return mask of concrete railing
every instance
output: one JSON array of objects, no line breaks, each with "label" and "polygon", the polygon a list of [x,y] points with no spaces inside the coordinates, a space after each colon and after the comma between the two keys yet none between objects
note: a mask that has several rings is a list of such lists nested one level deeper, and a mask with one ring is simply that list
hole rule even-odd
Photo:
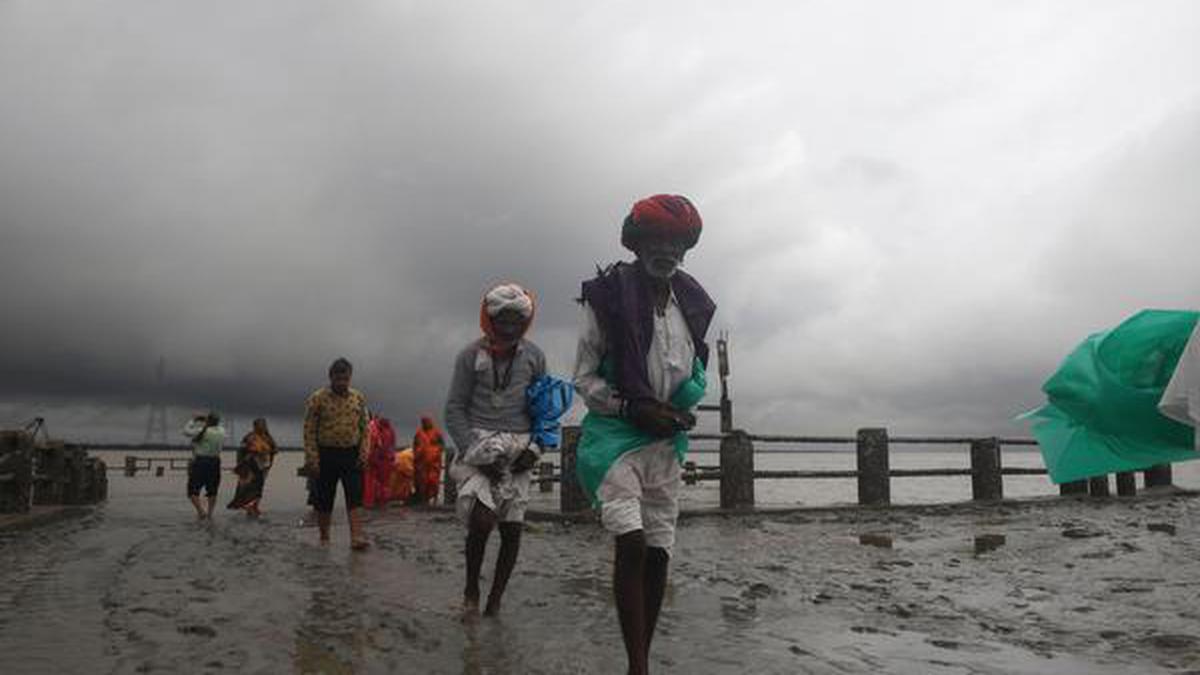
[{"label": "concrete railing", "polygon": [[29,511],[32,505],[78,505],[95,503],[107,499],[107,468],[102,460],[87,456],[86,447],[57,441],[36,442],[33,435],[25,431],[0,431],[0,513],[24,513]]},{"label": "concrete railing", "polygon": [[[719,442],[719,467],[701,469],[690,461],[685,466],[684,481],[690,484],[706,480],[720,480],[720,505],[722,509],[752,509],[755,505],[755,481],[766,479],[857,479],[857,503],[864,506],[885,506],[891,504],[891,480],[896,478],[959,476],[971,478],[972,501],[987,502],[1004,499],[1004,477],[1018,475],[1046,475],[1045,468],[1003,467],[1002,450],[1005,446],[1037,446],[1033,439],[989,437],[890,437],[886,428],[863,428],[854,436],[816,436],[755,434],[742,430],[719,434],[691,434],[691,440]],[[850,470],[763,470],[754,468],[755,445],[855,445],[857,468]],[[899,444],[969,446],[970,468],[893,469],[890,464],[890,446]],[[560,482],[560,508],[565,514],[589,509],[586,497],[574,479],[575,455],[579,437],[579,427],[564,427],[561,454],[561,474],[548,477],[544,466],[538,479],[545,486]],[[1091,480],[1061,486],[1061,494],[1107,495],[1108,478],[1102,475]],[[1145,471],[1146,488],[1171,484],[1171,470],[1168,464]],[[1118,495],[1125,496],[1137,493],[1133,473],[1117,474]]]}]

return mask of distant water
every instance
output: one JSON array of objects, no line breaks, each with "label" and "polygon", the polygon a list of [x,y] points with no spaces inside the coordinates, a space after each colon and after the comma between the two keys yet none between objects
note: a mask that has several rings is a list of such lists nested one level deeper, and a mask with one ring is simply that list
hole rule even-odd
[{"label": "distant water", "polygon": [[[755,481],[756,503],[766,506],[825,506],[854,503],[858,497],[855,479],[773,479]],[[892,502],[898,504],[945,503],[972,499],[969,475],[948,477],[893,478],[891,484]],[[122,469],[127,454],[145,457],[187,456],[180,452],[108,450],[92,453],[108,462],[111,485],[116,492],[176,490],[182,496],[185,483],[184,471],[166,471],[162,478],[141,472],[126,487]],[[766,452],[755,454],[755,468],[777,470],[854,470],[855,452],[837,451],[811,452]],[[305,500],[305,481],[295,473],[303,461],[302,453],[288,452],[279,454],[266,486],[267,502],[301,507]],[[889,460],[893,469],[911,469],[970,468],[969,449],[921,448],[906,446],[903,450],[893,451]],[[1047,476],[1004,476],[1005,498],[1024,498],[1058,495],[1058,487],[1050,482]],[[683,508],[711,507],[719,503],[719,481],[704,481],[696,485],[684,487]],[[1036,449],[1003,449],[1002,462],[1006,467],[1043,468],[1041,455]],[[1174,464],[1174,483],[1182,487],[1200,489],[1200,461]],[[556,485],[551,493],[534,492],[534,508],[553,510],[558,508],[558,489]],[[688,456],[701,467],[717,467],[720,459],[715,451],[698,450]],[[232,496],[233,476],[226,470],[222,489]],[[224,469],[233,467],[234,454],[231,450],[222,456]],[[558,455],[549,452],[545,459],[557,463]],[[1143,480],[1139,473],[1139,489]]]}]

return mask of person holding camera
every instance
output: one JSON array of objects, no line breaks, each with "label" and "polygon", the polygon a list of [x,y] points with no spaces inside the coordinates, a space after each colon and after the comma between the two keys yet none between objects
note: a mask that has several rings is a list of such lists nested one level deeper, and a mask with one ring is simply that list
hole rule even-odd
[{"label": "person holding camera", "polygon": [[[192,457],[188,465],[187,495],[195,509],[199,520],[210,519],[217,499],[221,471],[220,454],[225,438],[225,430],[220,424],[220,417],[214,410],[204,413],[197,414],[182,428],[182,434],[190,440],[192,451]],[[201,503],[200,494],[202,488],[205,493],[205,504]]]}]

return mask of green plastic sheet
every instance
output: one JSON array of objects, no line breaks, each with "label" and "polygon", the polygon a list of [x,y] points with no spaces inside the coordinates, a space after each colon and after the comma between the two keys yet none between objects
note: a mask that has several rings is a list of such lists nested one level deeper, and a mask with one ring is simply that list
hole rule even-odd
[{"label": "green plastic sheet", "polygon": [[[576,473],[582,487],[594,506],[599,506],[596,492],[612,464],[623,454],[655,442],[655,438],[641,431],[622,418],[588,412],[581,423],[581,436],[577,450]],[[703,399],[707,386],[707,376],[703,365],[699,359],[694,359],[691,377],[678,386],[670,399],[671,404],[682,410],[691,410]],[[688,438],[686,432],[677,432],[672,439],[676,455],[680,463],[684,461],[688,448]],[[606,374],[606,365],[601,368],[601,374]]]},{"label": "green plastic sheet", "polygon": [[1157,407],[1200,314],[1192,311],[1144,310],[1110,330],[1091,335],[1072,352],[1042,387],[1049,401],[1043,406],[1018,417],[1032,421],[1032,432],[1039,444],[1051,480],[1058,484],[1081,480],[1110,473],[1145,469],[1157,464],[1177,462],[1200,458],[1195,449],[1193,428],[1162,416]]}]

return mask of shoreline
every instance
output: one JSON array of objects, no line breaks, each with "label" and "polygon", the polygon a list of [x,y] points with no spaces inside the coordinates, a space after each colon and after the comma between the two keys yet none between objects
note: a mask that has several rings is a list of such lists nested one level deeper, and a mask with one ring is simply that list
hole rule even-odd
[{"label": "shoreline", "polygon": [[[1164,500],[1200,498],[1200,491],[1171,486],[1166,488],[1153,488],[1129,497],[1092,497],[1085,495],[1035,497],[984,502],[970,500],[932,504],[894,504],[883,506],[866,506],[854,504],[822,506],[768,506],[749,509],[723,509],[719,507],[680,510],[679,520],[692,520],[716,518],[747,518],[801,515],[844,515],[849,513],[882,516],[898,513],[928,516],[956,516],[971,513],[985,515],[1002,510],[1010,514],[1014,508],[1019,511],[1073,506],[1086,503],[1099,504],[1134,504]],[[526,512],[527,520],[543,522],[583,523],[596,520],[599,516],[591,509],[582,512],[568,513],[530,508]],[[436,508],[453,512],[453,507],[448,505]]]},{"label": "shoreline", "polygon": [[34,505],[27,513],[0,513],[0,533],[30,529],[58,522],[67,519],[86,515],[94,510],[94,505]]}]

